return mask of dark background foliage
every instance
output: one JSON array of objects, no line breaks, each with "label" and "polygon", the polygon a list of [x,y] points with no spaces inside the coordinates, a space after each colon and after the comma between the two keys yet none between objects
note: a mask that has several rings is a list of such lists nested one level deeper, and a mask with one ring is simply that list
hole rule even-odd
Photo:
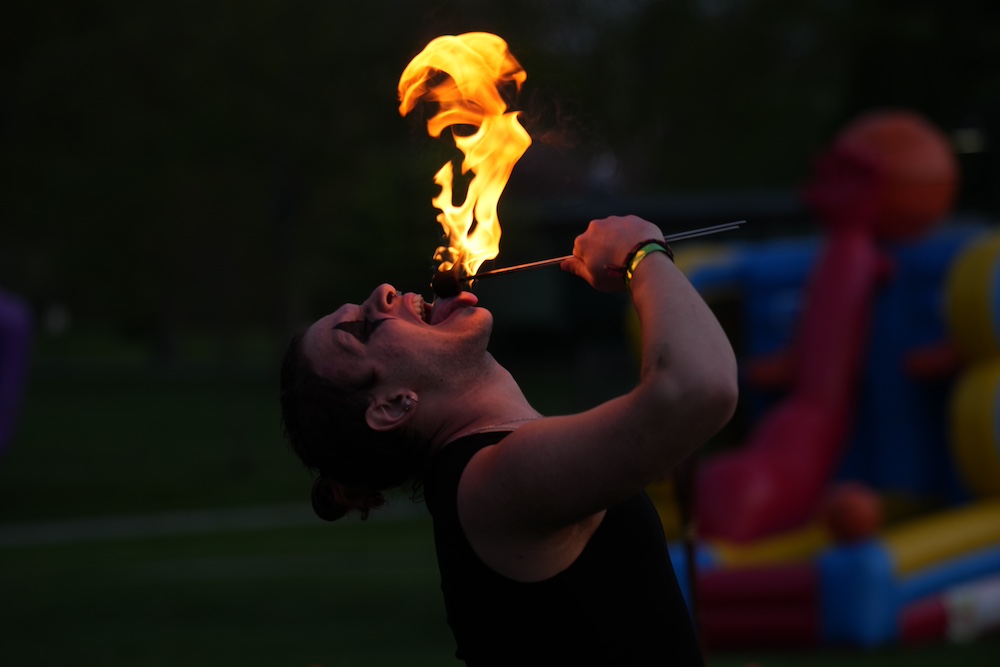
[{"label": "dark background foliage", "polygon": [[[530,260],[544,255],[533,239],[561,222],[556,251],[561,255],[590,218],[610,212],[678,211],[663,202],[687,202],[678,219],[708,209],[757,218],[758,233],[796,207],[794,192],[808,173],[810,157],[853,115],[876,106],[904,106],[922,112],[952,137],[973,137],[972,152],[963,152],[960,207],[996,215],[999,172],[991,144],[1000,123],[1000,9],[985,0],[924,1],[878,0],[758,0],[425,2],[144,1],[10,3],[2,11],[4,100],[0,113],[0,285],[27,298],[41,319],[103,329],[135,341],[161,360],[178,357],[185,334],[204,332],[230,355],[240,334],[254,330],[278,346],[289,330],[346,299],[359,299],[381,280],[424,292],[440,232],[430,200],[436,190],[430,176],[450,154],[448,146],[426,137],[418,117],[402,119],[397,113],[396,80],[410,58],[436,35],[485,29],[503,36],[529,75],[518,105],[535,142],[518,166],[500,204],[505,233],[499,265],[521,253]],[[756,204],[739,209],[748,192]]]}]

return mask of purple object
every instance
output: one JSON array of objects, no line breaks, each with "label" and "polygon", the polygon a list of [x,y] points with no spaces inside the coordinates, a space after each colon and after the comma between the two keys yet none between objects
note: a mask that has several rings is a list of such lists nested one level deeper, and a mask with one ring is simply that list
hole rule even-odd
[{"label": "purple object", "polygon": [[20,406],[27,366],[28,351],[31,332],[31,318],[26,304],[11,294],[0,291],[0,455],[4,454],[11,438]]}]

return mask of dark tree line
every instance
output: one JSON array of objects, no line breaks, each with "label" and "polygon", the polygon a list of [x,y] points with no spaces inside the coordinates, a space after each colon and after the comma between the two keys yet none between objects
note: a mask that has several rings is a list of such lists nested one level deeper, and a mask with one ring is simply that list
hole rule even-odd
[{"label": "dark tree line", "polygon": [[986,139],[981,151],[961,156],[965,177],[962,206],[996,215],[1000,170],[988,140],[1000,131],[1000,10],[987,0],[920,1],[666,0],[539,2],[338,2],[78,2],[18,3],[1,10],[4,95],[0,116],[0,287],[20,293],[39,309],[52,302],[66,303],[77,322],[106,326],[168,356],[187,330],[213,330],[223,343],[248,326],[280,334],[386,278],[414,290],[425,286],[439,234],[430,199],[436,192],[430,178],[450,151],[425,137],[418,118],[398,117],[395,82],[409,59],[436,35],[485,29],[504,36],[529,75],[519,107],[536,142],[516,170],[504,200],[580,195],[599,187],[635,196],[674,192],[796,187],[808,171],[810,156],[853,114],[876,105],[908,106],[924,113],[948,132],[973,129]]}]

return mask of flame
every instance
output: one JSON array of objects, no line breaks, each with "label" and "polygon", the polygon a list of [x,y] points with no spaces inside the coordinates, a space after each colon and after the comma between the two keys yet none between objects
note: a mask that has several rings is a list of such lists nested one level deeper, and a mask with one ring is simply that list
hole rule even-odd
[{"label": "flame", "polygon": [[504,39],[489,33],[468,33],[455,36],[441,36],[431,41],[405,68],[399,82],[400,115],[406,116],[421,101],[437,102],[438,111],[427,123],[428,135],[437,138],[447,127],[470,126],[476,130],[470,134],[452,132],[455,143],[464,155],[461,167],[462,174],[472,173],[464,202],[456,206],[453,202],[453,168],[450,160],[435,175],[434,180],[442,189],[431,203],[441,211],[437,217],[447,237],[447,245],[439,247],[435,254],[441,271],[448,271],[459,261],[465,276],[475,275],[482,263],[498,256],[501,233],[497,211],[498,202],[515,164],[531,143],[531,138],[519,122],[517,112],[508,112],[500,93],[500,86],[513,82],[519,92],[527,74],[510,53]]}]

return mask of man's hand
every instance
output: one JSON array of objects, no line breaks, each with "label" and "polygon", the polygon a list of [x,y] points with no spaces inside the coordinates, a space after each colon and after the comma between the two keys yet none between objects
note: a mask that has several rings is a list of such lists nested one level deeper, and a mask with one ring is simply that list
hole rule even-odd
[{"label": "man's hand", "polygon": [[663,233],[656,225],[636,216],[631,215],[623,217],[614,216],[603,219],[591,221],[586,231],[575,239],[573,253],[573,257],[562,262],[561,268],[582,278],[597,290],[604,292],[617,292],[626,289],[621,269],[628,253],[640,242],[650,240],[663,240]]}]

